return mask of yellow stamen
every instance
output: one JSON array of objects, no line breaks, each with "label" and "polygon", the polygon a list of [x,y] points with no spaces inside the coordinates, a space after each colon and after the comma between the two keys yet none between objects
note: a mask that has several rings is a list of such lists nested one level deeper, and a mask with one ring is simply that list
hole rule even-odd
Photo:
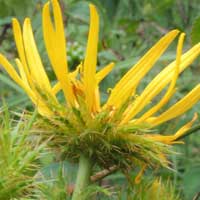
[{"label": "yellow stamen", "polygon": [[[80,63],[73,72],[69,73],[70,81],[75,81],[78,74],[81,68],[82,64],[83,63]],[[53,94],[56,94],[62,89],[61,86],[60,82],[58,82],[53,86],[52,90]]]}]

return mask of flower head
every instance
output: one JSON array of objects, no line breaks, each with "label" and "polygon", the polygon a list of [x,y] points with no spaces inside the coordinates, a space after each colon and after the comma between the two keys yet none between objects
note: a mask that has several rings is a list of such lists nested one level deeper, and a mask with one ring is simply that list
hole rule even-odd
[{"label": "flower head", "polygon": [[[173,135],[167,136],[155,134],[153,128],[165,122],[180,116],[200,100],[200,86],[199,84],[184,97],[161,114],[157,114],[163,106],[167,104],[175,92],[176,82],[180,73],[187,68],[200,53],[200,44],[197,44],[184,54],[182,54],[183,43],[185,34],[181,33],[178,40],[176,60],[164,68],[146,87],[140,94],[137,94],[137,89],[140,82],[151,69],[172,42],[179,34],[179,30],[173,30],[164,36],[130,69],[114,87],[106,103],[102,104],[100,100],[99,84],[114,67],[114,63],[109,64],[99,71],[96,71],[99,24],[99,17],[97,12],[95,6],[90,4],[90,24],[85,57],[73,72],[69,72],[66,51],[66,41],[63,24],[61,10],[57,0],[52,0],[53,16],[52,20],[50,9],[50,2],[46,3],[43,8],[42,18],[44,39],[46,48],[50,62],[57,78],[57,83],[52,86],[44,68],[35,43],[30,19],[26,17],[22,30],[17,19],[13,19],[13,28],[14,36],[19,57],[15,59],[16,64],[18,68],[18,73],[4,56],[0,54],[0,63],[8,73],[14,81],[24,89],[38,110],[41,117],[38,121],[37,125],[44,130],[42,137],[51,137],[50,145],[56,148],[60,148],[70,158],[76,158],[79,153],[83,152],[94,159],[100,165],[110,165],[117,164],[123,167],[128,167],[138,163],[143,165],[152,166],[159,164],[167,166],[167,160],[165,155],[169,153],[169,144],[177,143],[179,138],[183,136],[190,128],[197,117],[196,114],[193,119]],[[151,101],[168,85],[168,89],[159,102],[146,111],[142,112]],[[64,93],[65,103],[61,103],[56,96],[60,92]]]}]

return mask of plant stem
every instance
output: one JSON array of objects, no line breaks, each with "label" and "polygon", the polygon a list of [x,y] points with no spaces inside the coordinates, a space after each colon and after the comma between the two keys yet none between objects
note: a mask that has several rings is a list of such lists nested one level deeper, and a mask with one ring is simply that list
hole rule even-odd
[{"label": "plant stem", "polygon": [[82,195],[82,192],[84,192],[84,190],[88,185],[90,181],[91,165],[91,160],[83,155],[81,155],[79,159],[79,165],[78,172],[75,185],[75,189],[73,193],[72,200],[84,200],[84,195]]},{"label": "plant stem", "polygon": [[107,169],[105,169],[101,171],[96,173],[95,175],[91,176],[90,175],[90,180],[91,182],[95,182],[100,180],[109,175],[117,171],[119,168],[117,165],[114,165],[112,166]]}]

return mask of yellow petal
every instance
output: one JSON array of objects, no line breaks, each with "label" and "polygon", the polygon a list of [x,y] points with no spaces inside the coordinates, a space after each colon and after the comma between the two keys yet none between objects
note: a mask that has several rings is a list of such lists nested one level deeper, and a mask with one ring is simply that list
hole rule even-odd
[{"label": "yellow petal", "polygon": [[19,76],[13,67],[9,62],[4,56],[0,54],[0,63],[4,68],[10,76],[19,86],[23,88],[30,98],[37,108],[40,114],[49,117],[53,115],[53,114],[41,99],[37,94],[32,91],[27,82],[24,82]]},{"label": "yellow petal", "polygon": [[[23,37],[22,38],[22,33],[20,25],[17,19],[14,18],[12,21],[13,32],[17,49],[19,56],[20,60],[17,61],[17,63],[18,67],[21,72],[24,71],[25,73],[23,80],[27,79],[28,83],[29,83],[30,87],[34,87],[33,84],[33,77],[31,77],[29,68],[27,62],[25,53]],[[18,65],[20,61],[20,63],[21,63],[20,66]],[[26,75],[26,79],[25,77]]]},{"label": "yellow petal", "polygon": [[112,91],[112,92],[108,100],[106,105],[109,106],[113,106],[118,107],[124,103],[129,97],[131,95],[130,91],[137,87],[139,83],[141,80],[153,66],[155,63],[160,57],[166,49],[175,38],[179,32],[178,30],[173,30],[159,40],[143,57],[139,60],[137,64],[132,67],[123,77],[116,85]]},{"label": "yellow petal", "polygon": [[30,71],[31,71],[31,75],[38,86],[40,86],[40,88],[47,89],[45,90],[50,91],[51,88],[50,83],[47,76],[43,66],[39,55],[38,52],[33,35],[31,24],[29,18],[26,18],[24,22],[23,30],[23,34],[24,44],[26,56]]},{"label": "yellow petal", "polygon": [[[35,99],[35,101],[33,98],[32,100],[36,105],[36,101],[38,101],[38,99],[40,99],[40,103],[39,103],[38,107],[42,105],[42,107],[46,107],[42,104],[48,104],[48,101],[43,100],[41,96],[36,88],[37,86],[35,88],[34,84],[32,84],[32,88],[29,83],[30,81],[27,80],[27,78],[26,74],[24,70],[24,68],[20,60],[19,59],[15,59],[15,61],[18,67],[20,74],[22,80],[24,84],[32,90],[32,93],[34,93]],[[57,98],[56,98],[54,93],[47,93],[49,92],[46,93],[44,94],[48,96],[48,100],[54,100],[55,106],[57,103],[57,105],[59,104]]]},{"label": "yellow petal", "polygon": [[197,113],[196,112],[192,120],[183,126],[173,135],[166,136],[164,135],[147,135],[147,137],[155,141],[160,142],[167,144],[182,143],[184,143],[180,141],[176,141],[181,137],[184,136],[184,135],[191,127],[198,117]]},{"label": "yellow petal", "polygon": [[17,19],[14,18],[12,21],[13,30],[15,41],[19,56],[20,60],[21,60],[22,66],[24,70],[28,80],[30,81],[30,85],[32,83],[30,75],[30,72],[28,68],[28,64],[27,64],[25,52],[24,45],[23,41],[21,28],[19,23]]},{"label": "yellow petal", "polygon": [[196,113],[195,112],[193,119],[189,122],[180,128],[175,134],[174,140],[177,140],[181,137],[190,129],[193,124],[197,119],[198,118],[198,114]]},{"label": "yellow petal", "polygon": [[[170,81],[173,77],[173,72],[176,65],[176,61],[175,61],[171,63],[166,67],[149,83],[140,96],[137,97],[137,98],[130,107],[126,110],[123,121],[120,123],[126,123],[145,107],[155,96],[159,94],[162,90]],[[195,58],[199,56],[200,52],[200,44],[197,44],[183,55],[181,57],[181,65],[180,63],[179,73],[180,73],[184,70],[193,62]]]},{"label": "yellow petal", "polygon": [[19,59],[15,59],[15,61],[18,67],[21,78],[23,81],[24,82],[27,84],[28,84],[28,82],[26,74],[23,66],[20,60]]},{"label": "yellow petal", "polygon": [[83,73],[83,80],[85,91],[85,95],[86,101],[89,111],[92,111],[93,109],[94,113],[96,109],[94,104],[95,100],[95,88],[97,83],[96,82],[95,76],[96,74],[97,54],[98,41],[99,27],[99,19],[98,14],[94,5],[90,4],[90,26],[89,30],[87,46],[85,58],[84,62]]},{"label": "yellow petal", "polygon": [[179,116],[184,113],[188,110],[195,104],[200,100],[200,84],[199,83],[198,85],[184,97],[182,99],[172,106],[166,111],[157,117],[149,118],[147,121],[152,127],[155,126]]},{"label": "yellow petal", "polygon": [[57,51],[58,49],[57,56],[62,64],[66,69],[65,70],[69,69],[68,68],[67,63],[67,57],[66,52],[67,54],[66,47],[66,41],[64,29],[62,15],[61,9],[57,0],[52,0],[53,8],[54,19],[55,25],[55,37],[54,39],[56,43],[56,45],[55,47]]},{"label": "yellow petal", "polygon": [[174,141],[174,136],[172,135],[167,136],[156,134],[152,135],[146,135],[146,137],[157,142],[158,142],[170,145],[173,144],[183,144],[183,142],[179,141]]},{"label": "yellow petal", "polygon": [[100,110],[100,95],[99,88],[100,87],[96,86],[95,93],[95,99],[94,103],[95,111],[99,112]]},{"label": "yellow petal", "polygon": [[107,65],[96,74],[96,77],[97,83],[100,83],[110,72],[113,68],[114,67],[114,63],[113,62]]},{"label": "yellow petal", "polygon": [[178,79],[180,65],[181,61],[181,57],[183,45],[185,35],[186,34],[182,33],[179,38],[177,50],[176,63],[175,67],[174,68],[174,74],[170,85],[167,91],[164,96],[157,105],[154,106],[141,117],[137,120],[135,122],[136,124],[140,123],[145,120],[149,117],[153,115],[155,113],[169,101],[171,97],[174,93],[176,83],[177,77]]},{"label": "yellow petal", "polygon": [[53,86],[52,91],[55,96],[61,89],[61,85],[60,82],[58,82]]},{"label": "yellow petal", "polygon": [[0,55],[0,63],[7,72],[9,75],[17,84],[23,88],[24,86],[24,84],[22,80],[19,76],[15,69],[14,68],[5,57],[1,54]]},{"label": "yellow petal", "polygon": [[69,77],[68,70],[67,61],[66,48],[66,44],[64,30],[62,19],[62,15],[61,10],[57,1],[58,0],[53,0],[53,10],[54,14],[55,28],[51,20],[49,5],[49,2],[44,5],[43,10],[43,33],[45,44],[49,58],[60,85],[64,93],[67,103],[68,101],[70,105],[75,105],[75,99]]}]

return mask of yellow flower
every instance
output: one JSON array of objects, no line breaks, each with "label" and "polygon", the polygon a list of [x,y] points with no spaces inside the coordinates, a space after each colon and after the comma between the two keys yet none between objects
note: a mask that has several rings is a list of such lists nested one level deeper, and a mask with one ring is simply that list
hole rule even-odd
[{"label": "yellow flower", "polygon": [[[37,109],[41,116],[49,120],[52,124],[58,126],[53,130],[60,133],[54,133],[56,138],[54,144],[67,144],[73,146],[71,152],[82,149],[96,158],[101,155],[105,161],[113,158],[113,163],[117,162],[113,155],[116,153],[123,152],[129,162],[135,157],[140,160],[139,158],[145,162],[151,158],[160,163],[159,156],[166,152],[161,144],[173,144],[188,131],[197,117],[197,115],[172,136],[167,136],[145,133],[154,127],[179,116],[183,114],[199,101],[200,97],[200,83],[183,98],[159,115],[157,113],[172,97],[176,89],[176,82],[180,73],[186,69],[200,54],[200,44],[197,44],[190,49],[186,53],[182,54],[183,43],[185,34],[181,33],[178,40],[176,60],[164,68],[146,87],[141,94],[137,94],[137,88],[141,81],[150,70],[172,42],[179,34],[179,30],[173,30],[161,38],[121,79],[111,91],[111,93],[106,103],[102,105],[100,99],[99,84],[114,67],[114,63],[110,63],[101,70],[96,72],[99,25],[99,17],[94,5],[90,4],[90,23],[87,46],[84,60],[80,62],[75,71],[70,72],[68,68],[66,49],[66,41],[63,24],[61,10],[57,0],[52,0],[53,20],[50,11],[50,1],[44,5],[42,14],[43,34],[47,53],[58,82],[53,87],[46,73],[37,49],[32,30],[30,18],[25,19],[22,29],[17,19],[13,19],[12,23],[14,36],[19,57],[15,59],[16,64],[18,68],[18,73],[13,66],[4,56],[0,54],[0,63],[16,83],[24,89]],[[145,107],[168,85],[167,91],[158,103],[145,112],[142,112]],[[65,104],[61,103],[57,97],[58,92],[63,92],[65,99]],[[157,160],[152,156],[149,157],[148,151],[151,151],[157,155]],[[161,145],[156,151],[155,145]],[[105,148],[99,149],[103,143]],[[163,155],[163,163],[167,162]],[[98,162],[106,163],[103,160]],[[110,148],[108,144],[112,144]],[[146,145],[144,149],[142,145]],[[119,163],[122,163],[119,158]],[[108,153],[110,157],[106,155]]]}]

